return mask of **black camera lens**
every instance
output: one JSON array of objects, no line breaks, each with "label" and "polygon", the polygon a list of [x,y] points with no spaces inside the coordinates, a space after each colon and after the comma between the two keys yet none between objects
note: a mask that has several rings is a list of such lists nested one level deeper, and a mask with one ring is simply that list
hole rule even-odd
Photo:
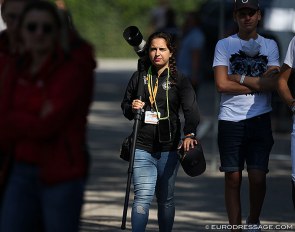
[{"label": "black camera lens", "polygon": [[124,39],[127,41],[129,45],[133,46],[134,49],[138,56],[143,57],[145,54],[144,47],[146,43],[144,40],[142,35],[138,28],[135,26],[129,26],[124,30],[123,35]]},{"label": "black camera lens", "polygon": [[137,46],[141,44],[143,39],[143,37],[141,33],[137,27],[135,26],[131,26],[127,28],[126,28],[123,33],[123,36],[128,43],[132,46]]}]

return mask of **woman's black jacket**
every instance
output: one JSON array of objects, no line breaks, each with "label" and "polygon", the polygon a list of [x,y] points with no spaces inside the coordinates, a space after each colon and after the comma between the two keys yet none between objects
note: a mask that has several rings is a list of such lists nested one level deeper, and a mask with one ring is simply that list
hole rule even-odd
[{"label": "woman's black jacket", "polygon": [[[199,123],[200,117],[195,93],[189,79],[178,73],[177,77],[169,77],[168,93],[170,117],[170,123],[172,138],[171,142],[163,143],[159,143],[158,130],[158,126],[156,125],[144,123],[144,113],[141,121],[139,124],[136,148],[144,150],[151,153],[161,151],[171,151],[176,150],[181,137],[181,124],[179,115],[181,107],[184,115],[184,124],[183,131],[184,135],[192,133],[196,134],[196,129]],[[137,88],[139,79],[137,71],[132,76],[128,84],[121,106],[124,116],[130,120],[134,119],[134,114],[132,111],[132,101],[137,98]],[[166,91],[166,82],[168,75],[168,68],[159,77],[158,89],[156,97],[156,101],[161,117],[167,116]],[[144,111],[151,111],[151,104],[149,98],[148,84],[145,74],[143,78],[144,86],[144,93],[141,94],[143,102],[145,102]],[[153,83],[156,82],[157,75],[155,71],[153,71]],[[155,107],[153,107],[154,111]]]}]

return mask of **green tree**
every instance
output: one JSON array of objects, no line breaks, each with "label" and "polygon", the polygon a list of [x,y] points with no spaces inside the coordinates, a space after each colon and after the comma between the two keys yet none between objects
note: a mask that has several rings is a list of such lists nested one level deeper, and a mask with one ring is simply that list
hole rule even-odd
[{"label": "green tree", "polygon": [[[137,26],[143,34],[145,38],[147,37],[150,13],[151,9],[157,4],[157,0],[148,0],[144,1],[138,0],[83,0],[83,4],[81,0],[64,0],[67,6],[72,15],[74,23],[77,29],[82,36],[88,40],[95,46],[98,57],[130,57],[134,56],[134,53],[130,47],[123,38],[122,36],[124,29],[131,25]],[[170,3],[172,8],[176,10],[177,8],[177,14],[180,15],[185,11],[197,9],[204,0],[185,0],[181,1],[175,0],[171,0]],[[181,20],[181,16],[177,18]]]}]

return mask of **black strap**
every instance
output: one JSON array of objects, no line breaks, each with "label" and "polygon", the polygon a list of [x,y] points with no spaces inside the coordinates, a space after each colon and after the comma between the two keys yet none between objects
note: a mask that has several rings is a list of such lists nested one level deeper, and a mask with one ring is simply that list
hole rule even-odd
[{"label": "black strap", "polygon": [[146,75],[145,67],[143,58],[140,58],[138,61],[138,68],[137,66],[138,72],[138,83],[137,96],[139,100],[142,100],[143,95],[144,91],[144,79]]}]

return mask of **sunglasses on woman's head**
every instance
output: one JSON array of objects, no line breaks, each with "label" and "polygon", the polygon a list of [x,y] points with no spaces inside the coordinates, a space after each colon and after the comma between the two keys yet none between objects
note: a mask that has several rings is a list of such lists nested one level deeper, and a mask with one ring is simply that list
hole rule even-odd
[{"label": "sunglasses on woman's head", "polygon": [[53,25],[49,23],[43,23],[29,22],[31,23],[27,23],[26,26],[27,31],[31,33],[35,33],[40,27],[41,29],[43,34],[51,34],[53,31]]}]

